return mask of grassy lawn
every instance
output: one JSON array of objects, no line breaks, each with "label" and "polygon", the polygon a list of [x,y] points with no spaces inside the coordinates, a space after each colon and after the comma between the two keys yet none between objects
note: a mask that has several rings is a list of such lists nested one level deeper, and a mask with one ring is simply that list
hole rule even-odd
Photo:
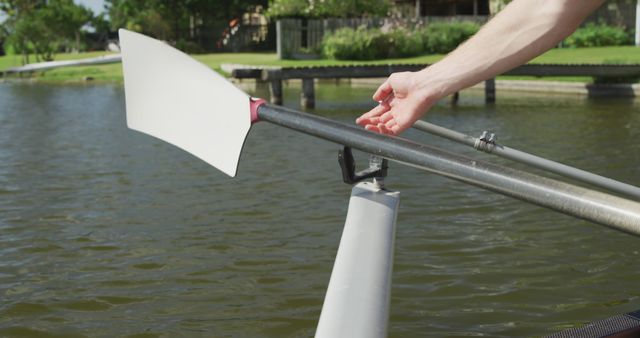
[{"label": "grassy lawn", "polygon": [[[368,61],[314,60],[278,60],[275,53],[223,53],[215,54],[194,55],[195,58],[217,71],[221,71],[220,65],[226,63],[291,67],[324,66],[365,64],[426,63],[433,63],[441,59],[444,55],[426,55],[409,58]],[[608,64],[640,64],[640,48],[631,46],[611,47],[568,49],[554,49],[533,60],[532,63],[581,64],[601,63]],[[110,65],[71,67],[57,69],[31,75],[36,80],[46,82],[79,82],[88,77],[100,82],[122,82],[121,64],[110,64]],[[92,57],[108,54],[104,52],[90,52],[92,53],[68,54],[60,54],[56,56],[56,60],[76,59]],[[21,58],[17,56],[2,56],[0,60],[0,70],[20,65]],[[588,81],[588,78],[567,78],[557,77],[552,80],[567,81]],[[540,79],[529,77],[516,77],[522,79]],[[500,77],[506,79],[515,77]]]},{"label": "grassy lawn", "polygon": [[[72,53],[63,53],[55,55],[55,61],[89,58],[111,54],[113,53],[99,51],[99,52]],[[4,70],[9,68],[21,66],[22,56],[18,55],[7,55],[0,57],[0,70]],[[31,55],[29,60],[32,64],[36,62],[35,56]]]},{"label": "grassy lawn", "polygon": [[227,63],[254,65],[263,65],[287,67],[329,66],[351,65],[374,64],[395,64],[399,63],[410,64],[416,63],[420,64],[427,63],[433,63],[441,59],[444,55],[427,55],[408,58],[361,61],[339,60],[326,59],[314,60],[278,60],[276,53],[255,54],[250,53],[246,54],[218,54],[196,55],[195,58],[214,69],[219,70],[220,64]]},{"label": "grassy lawn", "polygon": [[534,59],[531,63],[581,64],[640,64],[640,47],[630,46],[621,46],[617,47],[602,47],[582,48],[570,49],[572,48],[554,49]]},{"label": "grassy lawn", "polygon": [[[68,67],[31,74],[23,74],[24,78],[28,78],[44,82],[83,82],[86,77],[93,77],[96,81],[109,82],[122,82],[122,76],[121,65],[119,63],[106,65],[90,66]],[[55,61],[79,59],[90,58],[112,54],[109,52],[99,52],[73,53],[56,54]],[[21,66],[22,57],[18,55],[8,55],[0,57],[0,71],[15,67]],[[31,56],[29,61],[35,63],[35,57]]]},{"label": "grassy lawn", "polygon": [[[275,54],[248,54],[209,54],[196,56],[197,59],[215,69],[219,69],[220,63],[232,63],[252,65],[270,65],[288,67],[325,66],[359,64],[388,64],[403,63],[407,64],[416,63],[420,64],[437,62],[445,55],[426,55],[408,58],[365,61],[321,60],[278,60]],[[629,46],[609,47],[568,49],[553,49],[530,62],[532,63],[573,64],[596,64],[600,63],[609,64],[640,64],[640,48]]]}]

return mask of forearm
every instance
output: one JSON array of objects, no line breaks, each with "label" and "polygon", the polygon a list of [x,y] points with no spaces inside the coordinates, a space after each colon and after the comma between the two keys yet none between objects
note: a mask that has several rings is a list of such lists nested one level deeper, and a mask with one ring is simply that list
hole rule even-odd
[{"label": "forearm", "polygon": [[439,62],[416,74],[415,86],[427,96],[437,99],[445,96],[507,71],[524,63],[552,48],[574,31],[586,16],[602,4],[605,0],[514,0],[474,36]]},{"label": "forearm", "polygon": [[441,98],[482,81],[496,76],[528,61],[553,47],[576,29],[586,16],[602,4],[605,0],[514,0],[506,8],[487,24],[475,35],[439,62],[419,72],[408,72],[394,73],[378,88],[372,98],[381,103],[355,121],[369,130],[385,134],[398,134],[407,129]]}]

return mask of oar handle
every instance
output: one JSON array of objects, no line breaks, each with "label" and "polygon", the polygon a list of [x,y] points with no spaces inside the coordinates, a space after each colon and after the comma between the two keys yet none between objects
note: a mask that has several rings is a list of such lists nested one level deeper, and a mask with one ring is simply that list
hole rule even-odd
[{"label": "oar handle", "polygon": [[640,203],[525,172],[475,160],[401,138],[382,135],[364,130],[360,128],[287,108],[263,103],[257,109],[259,119],[360,150],[463,182],[548,208],[553,210],[617,229],[631,234],[640,235]]}]

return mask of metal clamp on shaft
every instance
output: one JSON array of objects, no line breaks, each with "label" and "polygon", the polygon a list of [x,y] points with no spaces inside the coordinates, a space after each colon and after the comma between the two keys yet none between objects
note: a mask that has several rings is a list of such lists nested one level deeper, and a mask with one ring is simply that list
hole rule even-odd
[{"label": "metal clamp on shaft", "polygon": [[477,150],[483,151],[488,153],[492,152],[496,145],[497,137],[495,133],[491,133],[487,131],[483,131],[483,132],[480,137],[476,139],[473,147]]},{"label": "metal clamp on shaft", "polygon": [[388,166],[388,161],[377,156],[372,156],[369,164],[369,168],[356,173],[356,167],[354,158],[350,147],[345,146],[338,154],[338,161],[341,168],[343,180],[345,183],[353,185],[359,182],[370,178],[379,179],[386,177]]}]

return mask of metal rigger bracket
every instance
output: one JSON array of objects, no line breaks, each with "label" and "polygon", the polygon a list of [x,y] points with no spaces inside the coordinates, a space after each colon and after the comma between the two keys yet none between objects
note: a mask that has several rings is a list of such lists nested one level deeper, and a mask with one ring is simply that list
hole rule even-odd
[{"label": "metal rigger bracket", "polygon": [[352,185],[367,179],[372,178],[379,184],[381,185],[383,179],[387,174],[388,164],[387,160],[377,156],[371,155],[369,161],[369,168],[356,173],[356,166],[351,147],[345,146],[338,154],[338,161],[341,168],[343,180],[346,183]]},{"label": "metal rigger bracket", "polygon": [[496,146],[497,137],[495,133],[491,133],[487,131],[483,131],[480,137],[476,139],[475,143],[473,146],[476,150],[485,151],[483,152],[491,153]]}]

